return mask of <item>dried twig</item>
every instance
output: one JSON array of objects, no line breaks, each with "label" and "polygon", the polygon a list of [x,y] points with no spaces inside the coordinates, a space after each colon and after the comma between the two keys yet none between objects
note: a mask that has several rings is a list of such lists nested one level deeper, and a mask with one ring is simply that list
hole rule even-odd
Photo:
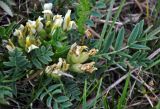
[{"label": "dried twig", "polygon": [[147,58],[151,60],[152,59],[158,54],[160,53],[160,48],[159,48],[151,54],[151,55]]},{"label": "dried twig", "polygon": [[147,94],[143,95],[146,97],[150,104],[152,108],[154,107],[152,102]]},{"label": "dried twig", "polygon": [[[105,23],[105,20],[101,19],[93,19],[93,21],[100,23]],[[124,24],[121,22],[115,22],[116,25],[122,26]],[[109,24],[110,22],[110,24],[114,22],[112,21],[108,21]]]}]

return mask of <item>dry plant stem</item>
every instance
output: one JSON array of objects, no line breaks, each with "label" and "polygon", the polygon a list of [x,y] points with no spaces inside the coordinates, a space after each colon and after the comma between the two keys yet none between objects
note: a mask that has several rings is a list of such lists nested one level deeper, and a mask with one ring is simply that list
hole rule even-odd
[{"label": "dry plant stem", "polygon": [[[35,86],[29,79],[28,81],[33,88]],[[26,75],[28,79],[29,77],[28,73],[27,75]]]},{"label": "dry plant stem", "polygon": [[[142,6],[144,5],[140,6],[142,5],[136,0],[135,1],[135,2],[131,1],[132,2],[126,2],[126,5],[125,3],[123,7],[127,7],[126,6],[135,4],[135,3],[136,1],[137,6],[138,4],[138,9],[139,7],[142,13],[143,11]],[[113,13],[118,10],[119,6],[116,7],[112,9],[112,13]],[[108,12],[110,10],[99,10],[101,11],[99,12],[106,13],[106,11]]]},{"label": "dry plant stem", "polygon": [[[101,93],[103,94],[101,95],[108,94],[109,91],[120,83],[128,77],[128,73],[126,74],[119,79],[115,82],[112,84],[106,89]],[[141,68],[137,68],[133,70],[130,72],[130,74],[134,73],[134,72],[139,70]]]},{"label": "dry plant stem", "polygon": [[29,10],[28,5],[27,1],[28,3],[28,0],[26,0],[26,12],[28,16],[29,14]]},{"label": "dry plant stem", "polygon": [[8,105],[13,107],[12,108],[14,107],[16,109],[21,109],[19,103],[12,98],[7,98],[18,106],[10,105],[12,104]]},{"label": "dry plant stem", "polygon": [[139,79],[135,76],[132,74],[131,75],[132,79],[133,78],[140,83],[147,87],[149,91],[150,89],[151,93],[154,89],[150,86],[147,84],[146,83],[142,78],[140,79]]},{"label": "dry plant stem", "polygon": [[143,95],[146,97],[150,104],[152,108],[154,107],[152,102],[147,94]]},{"label": "dry plant stem", "polygon": [[[128,2],[125,4],[124,5],[123,7],[134,4],[134,2]],[[113,12],[119,9],[119,6],[114,8],[113,7],[112,12]],[[107,11],[109,11],[108,9]],[[106,11],[105,12],[106,14]]]},{"label": "dry plant stem", "polygon": [[[101,19],[93,19],[95,22],[100,23],[105,23],[105,20]],[[124,24],[121,22],[115,22],[116,25],[122,26]],[[109,24],[112,24],[114,22],[112,21],[108,21]]]},{"label": "dry plant stem", "polygon": [[[132,74],[131,75],[134,79],[142,84],[147,87],[147,89],[151,91],[153,95],[157,98],[157,95],[156,97],[152,90],[154,89],[151,87],[147,84],[146,84],[144,80],[140,80]],[[143,95],[145,96],[152,107],[153,107],[153,104],[151,100],[150,99],[147,94]]]},{"label": "dry plant stem", "polygon": [[151,55],[147,58],[151,60],[152,59],[158,54],[160,53],[160,48],[159,48],[151,54]]},{"label": "dry plant stem", "polygon": [[139,8],[141,12],[142,14],[143,12],[143,7],[142,9],[141,5],[138,0],[135,0],[135,2]]},{"label": "dry plant stem", "polygon": [[[139,75],[141,71],[137,72],[139,73],[134,73],[141,79],[139,79],[132,74],[131,73],[131,77],[135,79],[137,81],[144,85],[146,88],[147,86],[147,88],[156,98],[157,100],[158,98],[153,92],[154,89],[150,86],[147,84],[146,83]],[[153,104],[147,94],[145,94],[145,96],[152,107],[153,107]],[[131,93],[130,92],[130,94],[131,94]]]},{"label": "dry plant stem", "polygon": [[24,80],[21,82],[27,83],[25,82],[30,81],[36,77],[37,77],[44,71],[40,70],[36,71],[33,75],[29,76],[31,77],[27,76],[29,77]]},{"label": "dry plant stem", "polygon": [[129,109],[134,106],[140,105],[144,102],[142,101],[135,103],[130,105],[125,108],[128,109]]},{"label": "dry plant stem", "polygon": [[105,71],[105,72],[109,72],[120,68],[118,67],[114,67],[116,68],[111,68]]},{"label": "dry plant stem", "polygon": [[136,79],[133,84],[129,93],[129,97],[131,100],[132,96],[132,93],[136,84]]}]

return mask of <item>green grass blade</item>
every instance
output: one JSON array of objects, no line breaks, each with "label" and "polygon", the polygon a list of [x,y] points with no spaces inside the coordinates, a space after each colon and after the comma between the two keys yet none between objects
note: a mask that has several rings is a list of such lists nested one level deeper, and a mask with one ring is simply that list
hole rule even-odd
[{"label": "green grass blade", "polygon": [[147,37],[148,38],[154,37],[156,35],[160,32],[160,27],[157,28],[148,34]]},{"label": "green grass blade", "polygon": [[98,89],[95,100],[94,101],[94,106],[96,109],[96,104],[100,94],[100,90],[102,85],[102,79],[101,77]]},{"label": "green grass blade", "polygon": [[103,103],[104,109],[110,109],[108,101],[106,96],[104,96],[103,99]]},{"label": "green grass blade", "polygon": [[127,90],[129,85],[130,79],[130,73],[129,73],[127,78],[125,84],[122,94],[118,102],[117,109],[124,109],[125,104],[126,104]]},{"label": "green grass blade", "polygon": [[156,109],[160,109],[160,99],[156,107]]},{"label": "green grass blade", "polygon": [[99,101],[97,101],[100,96],[100,91],[102,84],[102,77],[99,82],[98,90],[96,96],[90,103],[87,108],[91,109],[89,108],[93,107],[96,108],[96,103]]},{"label": "green grass blade", "polygon": [[155,66],[160,64],[160,59],[159,59],[155,61],[144,70],[147,70]]},{"label": "green grass blade", "polygon": [[87,105],[86,100],[87,96],[86,98],[87,93],[86,95],[87,91],[87,80],[85,80],[85,83],[83,93],[83,97],[82,95],[83,99],[82,104],[82,109],[87,109]]}]

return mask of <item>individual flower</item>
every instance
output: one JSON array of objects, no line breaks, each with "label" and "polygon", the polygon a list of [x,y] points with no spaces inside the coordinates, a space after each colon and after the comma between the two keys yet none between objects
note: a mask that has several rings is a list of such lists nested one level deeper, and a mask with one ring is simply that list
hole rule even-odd
[{"label": "individual flower", "polygon": [[48,66],[46,67],[45,72],[49,75],[55,78],[58,78],[63,75],[66,76],[74,78],[73,77],[73,76],[69,74],[63,72],[66,72],[69,68],[69,64],[67,64],[65,60],[61,58],[59,58],[59,62],[56,64],[52,64],[54,65]]},{"label": "individual flower", "polygon": [[51,33],[54,34],[57,28],[61,27],[61,26],[63,22],[63,20],[62,15],[55,15],[53,18],[53,22],[52,29]]},{"label": "individual flower", "polygon": [[43,18],[39,16],[37,20],[36,21],[36,29],[38,32],[42,30],[43,28],[43,23],[41,22],[43,19]]},{"label": "individual flower", "polygon": [[21,24],[19,28],[17,30],[16,28],[13,34],[13,35],[18,37],[18,42],[21,47],[25,46],[24,45],[25,31],[26,33],[27,28],[25,27]]},{"label": "individual flower", "polygon": [[23,34],[24,26],[21,24],[19,28],[17,30],[16,28],[13,34],[14,36],[18,36],[19,39],[23,38]]},{"label": "individual flower", "polygon": [[77,27],[76,23],[73,21],[72,22],[70,17],[71,13],[71,10],[68,10],[64,18],[63,26],[63,30],[67,30],[67,31],[72,29],[76,29]]},{"label": "individual flower", "polygon": [[27,20],[29,21],[26,23],[27,30],[28,29],[30,35],[32,35],[36,33],[36,21]]},{"label": "individual flower", "polygon": [[9,38],[8,43],[5,47],[9,50],[7,51],[12,51],[16,48],[15,47],[11,40]]},{"label": "individual flower", "polygon": [[54,29],[58,27],[61,27],[63,20],[62,15],[55,15],[53,18],[53,23],[54,21],[53,27]]},{"label": "individual flower", "polygon": [[39,40],[36,40],[34,37],[28,36],[26,37],[25,48],[26,48],[28,53],[37,48],[40,48],[38,47],[40,44]]},{"label": "individual flower", "polygon": [[91,63],[79,64],[73,64],[70,68],[71,71],[78,73],[84,73],[85,72],[92,73],[96,70],[98,69],[95,67],[94,66],[95,62],[89,62]]},{"label": "individual flower", "polygon": [[67,58],[68,63],[74,64],[78,64],[79,63],[80,64],[86,62],[88,60],[89,56],[92,56],[96,54],[98,50],[96,49],[92,49],[88,51],[88,47],[86,46],[80,46],[75,43],[71,46],[71,47],[68,53]]},{"label": "individual flower", "polygon": [[48,3],[44,4],[44,11],[41,12],[44,13],[44,18],[47,18],[48,21],[50,21],[53,14],[51,10],[53,6],[52,3]]},{"label": "individual flower", "polygon": [[76,23],[74,21],[70,21],[69,24],[68,28],[67,29],[67,30],[76,29],[77,27]]},{"label": "individual flower", "polygon": [[55,69],[59,69],[63,71],[67,71],[69,67],[69,64],[65,63],[67,62],[61,58],[59,58],[59,62],[57,64],[53,64],[52,68],[53,67]]}]

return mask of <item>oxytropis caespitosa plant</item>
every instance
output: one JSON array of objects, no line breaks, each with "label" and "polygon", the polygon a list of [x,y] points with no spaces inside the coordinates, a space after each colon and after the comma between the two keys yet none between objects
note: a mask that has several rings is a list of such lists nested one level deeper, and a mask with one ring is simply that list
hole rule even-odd
[{"label": "oxytropis caespitosa plant", "polygon": [[[35,21],[29,20],[27,21],[25,25],[21,25],[13,32],[13,36],[15,36],[11,39],[8,39],[8,43],[6,47],[9,51],[13,51],[16,47],[17,48],[23,51],[26,55],[37,49],[40,49],[41,46],[45,46],[46,42],[48,42],[54,38],[56,34],[57,29],[61,29],[63,33],[64,32],[67,32],[72,29],[77,29],[77,26],[75,22],[71,20],[70,16],[71,14],[71,10],[68,10],[65,16],[61,17],[63,16],[58,14],[56,15],[52,13],[52,3],[48,3],[44,4],[44,10],[41,12],[45,15],[43,17],[39,16]],[[86,63],[89,57],[95,55],[98,50],[97,49],[93,49],[89,50],[87,46],[80,46],[75,43],[74,43],[71,47],[65,60],[60,57],[57,59],[59,63],[55,64],[52,60],[48,65],[47,64],[43,71],[44,72],[48,75],[56,78],[61,76],[62,75],[73,77],[65,72],[70,71],[80,73],[88,72],[91,73],[98,69],[94,66],[95,62],[89,62]],[[52,52],[56,51],[53,47]]]}]

